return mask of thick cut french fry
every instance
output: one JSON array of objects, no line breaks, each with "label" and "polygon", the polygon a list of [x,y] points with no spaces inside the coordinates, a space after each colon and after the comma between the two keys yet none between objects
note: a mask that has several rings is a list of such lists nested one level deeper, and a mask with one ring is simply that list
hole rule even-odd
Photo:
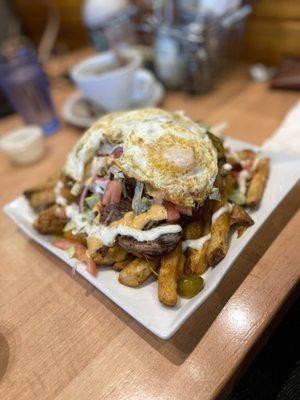
[{"label": "thick cut french fry", "polygon": [[50,187],[41,191],[35,192],[30,195],[29,200],[30,206],[36,210],[43,210],[48,207],[54,204],[55,202],[55,196],[54,187]]},{"label": "thick cut french fry", "polygon": [[68,221],[68,218],[63,216],[58,215],[57,210],[57,206],[54,205],[44,210],[39,213],[38,218],[34,221],[34,226],[40,233],[45,234],[52,234],[59,235],[63,233],[63,229]]},{"label": "thick cut french fry", "polygon": [[46,190],[44,189],[54,188],[55,184],[56,184],[57,180],[59,180],[61,176],[61,171],[59,170],[54,173],[48,178],[44,181],[24,191],[24,195],[29,199],[32,194],[39,192]]},{"label": "thick cut french fry", "polygon": [[246,204],[251,207],[255,207],[260,201],[262,197],[263,193],[265,187],[269,172],[269,158],[264,158],[259,161],[256,171],[249,185],[246,198]]},{"label": "thick cut french fry", "polygon": [[228,243],[230,224],[230,215],[228,212],[224,212],[215,222],[212,226],[211,233],[211,238],[208,245],[207,250],[207,260],[208,266],[215,266],[224,258],[227,253],[228,249]]},{"label": "thick cut french fry", "polygon": [[230,218],[230,226],[238,226],[238,237],[240,237],[248,227],[254,224],[254,221],[246,211],[245,209],[240,206],[236,204],[235,204],[232,211]]},{"label": "thick cut french fry", "polygon": [[193,274],[194,272],[194,265],[192,265],[191,261],[191,257],[193,249],[187,249],[186,252],[186,256],[184,268],[184,275],[189,276]]},{"label": "thick cut french fry", "polygon": [[[209,242],[209,240],[204,243],[202,248],[197,250],[198,249],[190,249],[188,250],[188,254],[186,260],[186,264],[185,269],[188,273],[190,275],[192,274],[199,275],[203,274],[206,270],[208,266],[207,259],[207,250]],[[208,234],[210,230],[210,221],[206,221],[203,228],[203,232],[202,236],[204,236]]]},{"label": "thick cut french fry", "polygon": [[133,259],[125,259],[127,260],[115,262],[112,267],[115,271],[121,271],[126,267],[127,267],[132,260]]},{"label": "thick cut french fry", "polygon": [[195,250],[192,252],[191,259],[191,263],[194,267],[194,274],[197,275],[201,275],[205,272],[208,267],[207,251],[209,243],[209,241],[207,241],[200,250]]},{"label": "thick cut french fry", "polygon": [[166,305],[171,306],[175,306],[177,302],[177,291],[178,269],[178,265],[182,252],[181,245],[178,245],[175,250],[168,254],[162,257],[161,262],[158,278],[158,297],[161,302]]},{"label": "thick cut french fry", "polygon": [[183,229],[183,239],[186,240],[190,240],[197,239],[201,236],[202,230],[202,221],[200,220],[198,221],[194,221],[187,224]]},{"label": "thick cut french fry", "polygon": [[91,254],[90,256],[94,262],[98,265],[112,265],[116,262],[124,261],[127,257],[127,252],[123,249],[121,247],[115,246],[113,247],[107,248],[101,252],[102,251],[98,251],[96,252]]},{"label": "thick cut french fry", "polygon": [[61,171],[57,171],[48,178],[48,179],[28,189],[24,192],[25,197],[27,198],[29,202],[31,207],[37,210],[43,210],[47,208],[55,203],[55,196],[54,189],[56,182],[60,179],[61,175]]},{"label": "thick cut french fry", "polygon": [[185,263],[186,262],[186,258],[184,254],[183,253],[182,251],[178,262],[177,269],[177,271],[178,279],[183,276]]},{"label": "thick cut french fry", "polygon": [[137,287],[139,286],[150,277],[152,273],[156,270],[159,265],[159,260],[149,260],[137,258],[132,261],[123,269],[120,272],[118,280],[124,285],[131,287]]},{"label": "thick cut french fry", "polygon": [[[215,266],[224,258],[227,253],[228,249],[228,245],[230,225],[230,214],[228,211],[224,211],[212,224],[211,231],[211,237],[207,249],[207,266]],[[224,184],[221,184],[219,189],[221,194],[221,200],[215,203],[214,212],[215,212],[227,204],[227,190]]]}]

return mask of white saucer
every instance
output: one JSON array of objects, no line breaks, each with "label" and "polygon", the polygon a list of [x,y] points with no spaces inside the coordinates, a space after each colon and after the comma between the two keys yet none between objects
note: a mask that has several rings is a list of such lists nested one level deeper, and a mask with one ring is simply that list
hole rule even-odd
[{"label": "white saucer", "polygon": [[[85,97],[81,92],[77,91],[70,95],[64,104],[62,108],[62,116],[66,122],[81,128],[87,128],[91,126],[98,118],[105,114],[105,111]],[[154,107],[158,105],[162,100],[165,94],[165,90],[161,83],[156,80],[151,94],[152,95],[138,103],[131,102],[128,108],[129,110],[134,109],[148,107]]]}]

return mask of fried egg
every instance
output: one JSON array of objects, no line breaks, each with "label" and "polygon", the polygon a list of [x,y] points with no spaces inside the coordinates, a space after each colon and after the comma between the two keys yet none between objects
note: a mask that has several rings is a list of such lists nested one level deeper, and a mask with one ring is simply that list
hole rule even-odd
[{"label": "fried egg", "polygon": [[217,155],[216,151],[204,129],[184,115],[161,112],[156,114],[146,113],[144,118],[134,121],[131,128],[124,137],[123,154],[116,162],[125,175],[133,177],[138,181],[145,183],[149,194],[161,193],[163,198],[181,206],[193,207],[197,203],[202,203],[212,190],[218,170]]},{"label": "fried egg", "polygon": [[116,162],[118,166],[126,176],[133,177],[138,181],[145,183],[148,193],[154,196],[158,195],[178,205],[192,207],[196,204],[202,203],[211,192],[218,170],[217,152],[206,133],[205,129],[182,113],[173,113],[154,108],[109,114],[102,118],[93,125],[81,139],[69,156],[65,168],[66,173],[78,182],[82,177],[84,166],[99,148],[103,142],[108,141],[112,143],[123,143],[123,154]]}]

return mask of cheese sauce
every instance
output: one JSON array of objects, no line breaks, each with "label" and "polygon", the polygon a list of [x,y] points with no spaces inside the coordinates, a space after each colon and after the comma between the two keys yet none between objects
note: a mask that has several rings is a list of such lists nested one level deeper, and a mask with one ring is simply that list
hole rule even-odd
[{"label": "cheese sauce", "polygon": [[163,206],[157,205],[152,206],[148,212],[136,216],[131,212],[126,213],[122,219],[111,224],[110,226],[91,224],[87,221],[84,215],[79,212],[79,207],[75,204],[66,207],[66,216],[71,219],[75,226],[74,231],[77,232],[85,232],[88,236],[92,236],[98,239],[106,246],[112,246],[115,240],[118,235],[123,235],[132,237],[140,242],[147,241],[152,241],[158,239],[159,236],[170,233],[177,233],[182,230],[181,226],[173,224],[160,226],[146,231],[141,230],[149,220],[159,220],[166,219],[166,212]]}]

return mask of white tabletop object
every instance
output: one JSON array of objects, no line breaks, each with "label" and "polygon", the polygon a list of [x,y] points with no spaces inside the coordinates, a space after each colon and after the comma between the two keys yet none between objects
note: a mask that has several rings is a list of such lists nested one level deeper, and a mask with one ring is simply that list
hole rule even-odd
[{"label": "white tabletop object", "polygon": [[42,130],[39,126],[35,125],[29,125],[12,131],[1,137],[0,142],[0,149],[9,156],[14,163],[21,165],[29,164],[33,163],[37,161],[44,155],[45,149],[45,141]]}]

